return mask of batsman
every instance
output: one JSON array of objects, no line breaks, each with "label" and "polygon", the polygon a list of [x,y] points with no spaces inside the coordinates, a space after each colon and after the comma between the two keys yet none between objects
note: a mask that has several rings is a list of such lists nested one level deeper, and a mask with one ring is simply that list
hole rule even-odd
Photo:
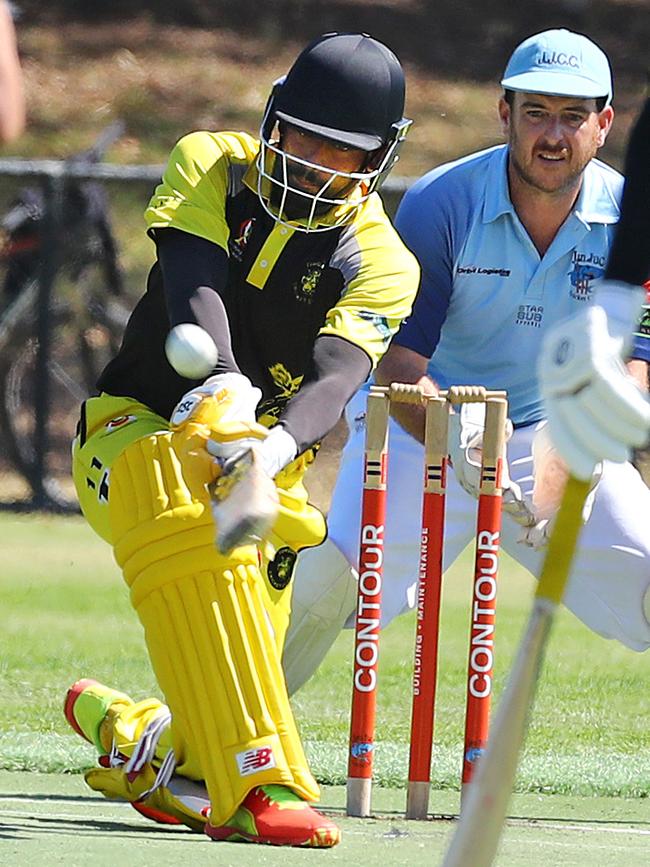
[{"label": "batsman", "polygon": [[144,216],[157,253],[145,292],[130,317],[120,351],[99,377],[98,394],[84,403],[73,449],[73,473],[82,509],[91,526],[112,545],[142,626],[152,666],[165,701],[140,701],[87,678],[69,688],[64,713],[75,731],[96,746],[100,766],[86,773],[87,784],[109,797],[126,799],[150,819],[204,829],[211,839],[319,847],[336,845],[341,834],[335,824],[310,806],[320,795],[304,755],[292,714],[280,661],[289,617],[292,570],[298,551],[322,542],[327,532],[324,517],[309,503],[301,480],[323,436],[335,425],[345,405],[378,361],[413,303],[420,269],[387,220],[377,190],[396,161],[410,123],[404,116],[405,83],[400,63],[388,48],[365,34],[326,34],[309,44],[269,95],[258,139],[242,132],[194,132],[178,141]]}]

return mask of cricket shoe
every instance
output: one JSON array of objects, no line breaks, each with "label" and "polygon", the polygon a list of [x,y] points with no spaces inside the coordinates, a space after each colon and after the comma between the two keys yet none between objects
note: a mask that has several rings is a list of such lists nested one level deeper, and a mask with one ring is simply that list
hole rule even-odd
[{"label": "cricket shoe", "polygon": [[206,834],[214,841],[247,842],[283,846],[329,848],[340,842],[341,835],[340,830],[332,821],[318,812],[291,790],[282,785],[263,785],[250,791],[232,818],[224,826],[213,826],[208,822],[205,827]]},{"label": "cricket shoe", "polygon": [[143,816],[159,823],[174,825],[184,824],[196,831],[203,831],[210,804],[205,786],[174,773],[175,761],[173,751],[169,750],[162,763],[153,764],[157,745],[162,733],[169,724],[171,717],[167,708],[155,701],[140,704],[149,718],[144,726],[135,745],[131,744],[122,753],[115,737],[114,726],[120,715],[136,707],[136,703],[127,695],[103,685],[92,679],[83,679],[72,685],[67,693],[64,706],[65,717],[75,732],[94,745],[98,752],[99,767],[86,771],[84,778],[89,787],[108,798],[127,801]]}]

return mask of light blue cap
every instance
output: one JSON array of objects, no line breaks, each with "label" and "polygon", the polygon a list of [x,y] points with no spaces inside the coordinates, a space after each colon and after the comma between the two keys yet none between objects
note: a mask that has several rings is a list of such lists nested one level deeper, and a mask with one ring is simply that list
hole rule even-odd
[{"label": "light blue cap", "polygon": [[612,97],[612,78],[609,62],[603,51],[586,36],[562,29],[546,31],[529,37],[516,48],[507,64],[501,84],[507,90],[586,98],[606,97],[609,104]]}]

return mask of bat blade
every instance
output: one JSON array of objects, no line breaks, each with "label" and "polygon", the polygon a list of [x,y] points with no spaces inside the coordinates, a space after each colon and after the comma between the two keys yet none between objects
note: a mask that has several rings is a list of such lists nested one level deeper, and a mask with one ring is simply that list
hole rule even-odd
[{"label": "bat blade", "polygon": [[463,804],[460,821],[443,862],[443,867],[486,867],[492,863],[497,850],[517,769],[520,747],[524,740],[530,708],[533,702],[539,672],[552,619],[552,606],[542,604],[543,600],[537,600],[518,651],[507,688],[502,697],[494,721],[487,752],[479,761],[476,775]]},{"label": "bat blade", "polygon": [[524,741],[546,645],[554,614],[564,592],[582,524],[582,511],[591,483],[569,477],[558,513],[554,529],[549,541],[531,615],[493,724],[486,752],[479,760],[475,779],[469,787],[459,822],[441,867],[489,867],[495,858],[515,779],[520,751]]}]

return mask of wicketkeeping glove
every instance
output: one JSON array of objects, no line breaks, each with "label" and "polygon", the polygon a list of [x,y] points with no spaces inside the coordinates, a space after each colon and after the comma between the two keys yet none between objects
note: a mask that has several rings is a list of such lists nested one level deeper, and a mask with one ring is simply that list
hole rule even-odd
[{"label": "wicketkeeping glove", "polygon": [[620,462],[627,460],[630,448],[645,445],[650,431],[650,405],[626,370],[623,361],[625,350],[635,329],[644,298],[643,289],[608,280],[600,289],[594,303],[550,329],[543,343],[539,364],[540,385],[545,404],[551,439],[575,476],[586,481],[590,478],[598,461],[604,459]]},{"label": "wicketkeeping glove", "polygon": [[[450,418],[450,429],[449,452],[456,477],[463,489],[476,499],[479,495],[482,447],[485,424],[485,403],[464,403]],[[512,481],[509,476],[507,459],[504,453],[503,460],[502,483],[502,508],[519,524],[526,527],[535,524],[536,520],[532,507],[523,494],[519,485]],[[506,434],[506,442],[512,437],[512,423],[508,420]]]},{"label": "wicketkeeping glove", "polygon": [[[532,526],[524,527],[517,542],[536,549],[544,547],[548,542],[560,504],[569,473],[568,467],[551,442],[547,423],[542,423],[535,433],[532,444],[533,478],[532,506],[536,520]],[[602,474],[602,463],[598,463],[592,479],[592,487],[583,507],[582,520],[586,521],[591,513],[596,487]]]}]

